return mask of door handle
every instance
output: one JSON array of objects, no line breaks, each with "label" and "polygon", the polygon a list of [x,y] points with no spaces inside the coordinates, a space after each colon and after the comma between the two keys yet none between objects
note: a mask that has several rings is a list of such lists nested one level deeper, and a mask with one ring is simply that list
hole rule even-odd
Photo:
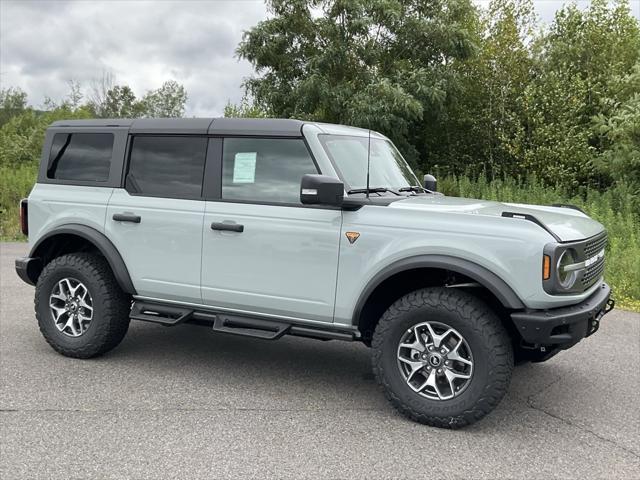
[{"label": "door handle", "polygon": [[137,215],[133,214],[125,213],[117,213],[112,216],[114,221],[124,222],[139,223],[141,222],[141,217]]},{"label": "door handle", "polygon": [[231,231],[240,233],[244,231],[244,225],[240,224],[231,223],[213,222],[211,225],[211,229],[214,230]]}]

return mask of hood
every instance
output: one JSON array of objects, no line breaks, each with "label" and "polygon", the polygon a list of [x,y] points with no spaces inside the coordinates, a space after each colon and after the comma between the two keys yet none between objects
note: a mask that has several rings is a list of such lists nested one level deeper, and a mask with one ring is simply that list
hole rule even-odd
[{"label": "hood", "polygon": [[[391,203],[388,208],[400,208],[441,213],[482,215],[496,217],[501,217],[504,211],[519,214],[526,214],[534,216],[563,242],[576,241],[593,236],[604,230],[603,226],[580,211],[568,208],[519,204],[437,195],[416,195]],[[505,218],[505,221],[523,221],[517,218]]]}]

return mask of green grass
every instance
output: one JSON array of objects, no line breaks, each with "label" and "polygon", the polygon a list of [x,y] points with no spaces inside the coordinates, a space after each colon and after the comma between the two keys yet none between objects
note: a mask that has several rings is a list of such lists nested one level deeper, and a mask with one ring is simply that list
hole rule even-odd
[{"label": "green grass", "polygon": [[[640,312],[640,201],[626,186],[620,186],[601,192],[594,190],[583,191],[578,194],[546,186],[535,179],[529,179],[525,182],[514,179],[488,181],[484,178],[473,180],[467,177],[447,177],[440,180],[439,189],[449,195],[514,202],[549,205],[553,203],[571,203],[581,208],[607,228],[609,236],[607,257],[606,278],[613,288],[618,307]],[[37,167],[31,163],[16,168],[0,167],[0,239],[24,241],[25,237],[20,232],[18,216],[18,203],[20,199],[26,197],[36,179]]]},{"label": "green grass", "polygon": [[0,240],[7,241],[26,241],[26,237],[20,232],[19,217],[19,203],[20,199],[27,197],[37,177],[37,165],[28,163],[17,167],[9,166],[0,166]]}]

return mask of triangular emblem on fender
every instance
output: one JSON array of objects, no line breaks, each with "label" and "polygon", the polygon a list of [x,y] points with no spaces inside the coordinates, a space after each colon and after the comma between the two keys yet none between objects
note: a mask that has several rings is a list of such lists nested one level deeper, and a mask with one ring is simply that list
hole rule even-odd
[{"label": "triangular emblem on fender", "polygon": [[345,234],[350,243],[351,244],[352,244],[360,237],[360,233],[359,232],[355,232],[349,231],[345,233]]}]

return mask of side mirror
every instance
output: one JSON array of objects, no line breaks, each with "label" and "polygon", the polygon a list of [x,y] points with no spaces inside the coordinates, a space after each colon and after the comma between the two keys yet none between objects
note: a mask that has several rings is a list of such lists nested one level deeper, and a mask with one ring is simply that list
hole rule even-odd
[{"label": "side mirror", "polygon": [[307,174],[302,177],[300,192],[300,199],[302,204],[309,205],[315,204],[341,207],[344,199],[344,184],[339,180],[333,177],[315,174]]},{"label": "side mirror", "polygon": [[428,174],[424,175],[424,188],[428,190],[433,192],[437,192],[437,182],[436,178],[432,175],[431,174]]}]

